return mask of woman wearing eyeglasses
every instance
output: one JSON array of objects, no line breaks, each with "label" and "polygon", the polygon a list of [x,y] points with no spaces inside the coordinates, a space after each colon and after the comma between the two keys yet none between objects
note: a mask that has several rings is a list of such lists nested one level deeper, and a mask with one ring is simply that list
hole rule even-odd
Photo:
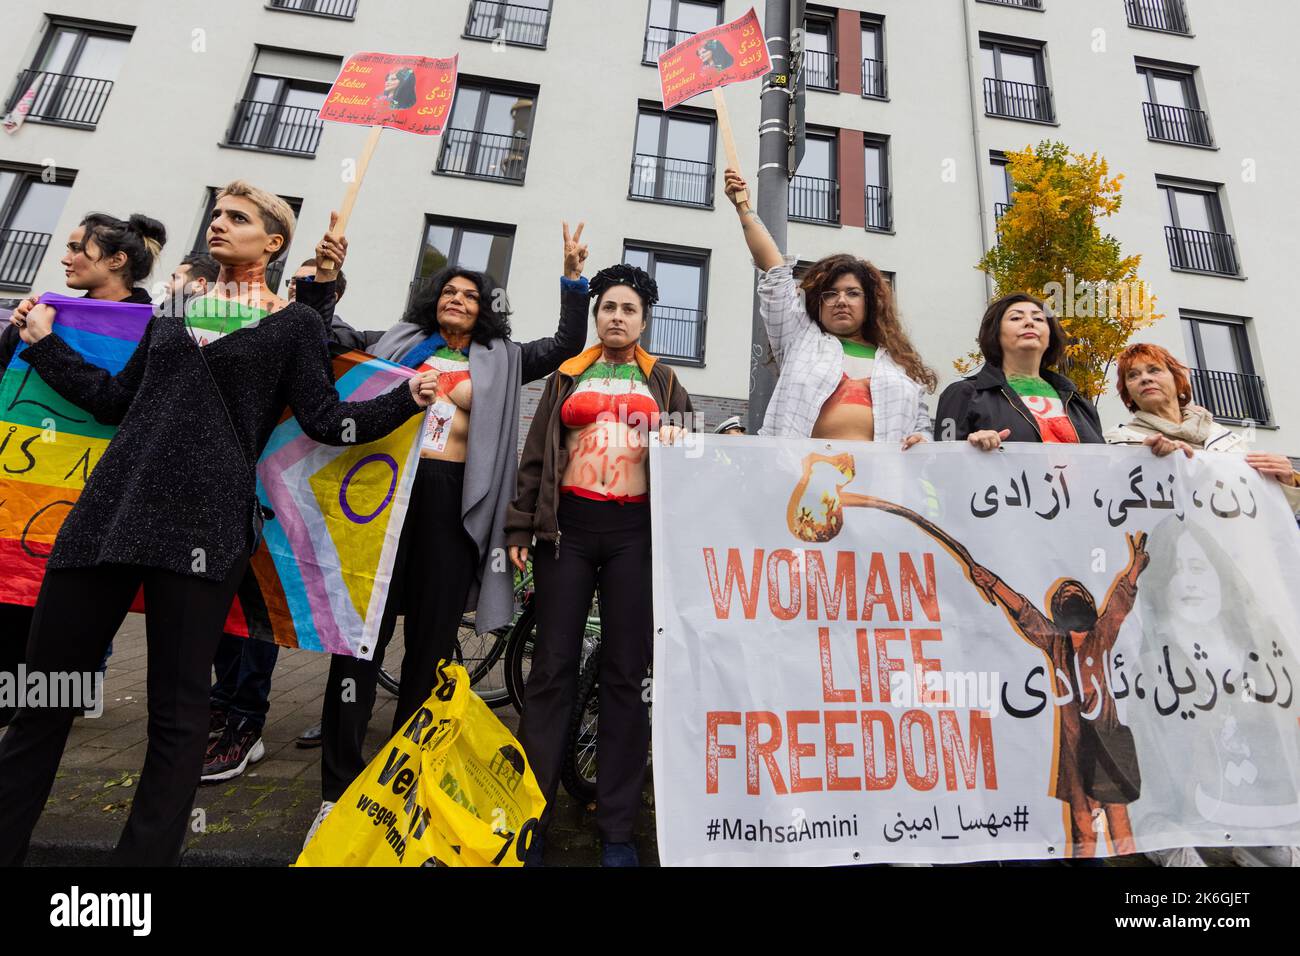
[{"label": "woman wearing eyeglasses", "polygon": [[815,262],[800,283],[792,275],[793,258],[785,258],[748,203],[737,203],[736,196],[747,184],[735,169],[726,169],[726,191],[740,215],[745,239],[761,274],[758,287],[760,309],[773,354],[781,370],[759,435],[895,442],[905,449],[930,438],[931,426],[924,395],[937,387],[937,374],[923,364],[897,317],[891,287],[873,264],[848,254],[831,255]]}]

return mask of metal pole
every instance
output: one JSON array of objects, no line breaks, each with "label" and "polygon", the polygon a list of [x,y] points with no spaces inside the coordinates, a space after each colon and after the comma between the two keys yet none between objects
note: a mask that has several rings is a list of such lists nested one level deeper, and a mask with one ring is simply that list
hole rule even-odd
[{"label": "metal pole", "polygon": [[[757,213],[780,249],[785,252],[787,241],[789,171],[788,167],[790,94],[793,89],[793,78],[789,71],[791,0],[767,0],[764,25],[773,72],[764,78],[761,96],[761,119],[759,131],[759,168],[757,180]],[[753,303],[751,361],[748,409],[749,434],[755,434],[761,424],[776,381],[777,370],[759,311],[755,277],[755,291]]]}]

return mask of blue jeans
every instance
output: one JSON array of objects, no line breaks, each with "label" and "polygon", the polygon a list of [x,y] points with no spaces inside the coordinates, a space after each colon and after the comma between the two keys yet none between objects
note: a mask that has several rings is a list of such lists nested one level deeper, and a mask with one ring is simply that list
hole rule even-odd
[{"label": "blue jeans", "polygon": [[265,723],[268,710],[272,674],[278,657],[279,647],[275,643],[254,638],[243,638],[222,633],[213,662],[216,680],[211,689],[210,704],[212,709],[224,710],[233,718],[241,719],[260,732]]}]

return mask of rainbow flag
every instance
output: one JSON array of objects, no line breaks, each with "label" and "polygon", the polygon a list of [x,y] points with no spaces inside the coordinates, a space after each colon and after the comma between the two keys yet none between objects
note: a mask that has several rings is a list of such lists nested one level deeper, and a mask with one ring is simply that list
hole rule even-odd
[{"label": "rainbow flag", "polygon": [[[20,345],[0,382],[0,568],[0,602],[34,606],[47,561],[63,519],[78,498],[88,476],[102,456],[117,428],[97,422],[90,413],[59,396],[23,358],[26,343]],[[116,375],[126,365],[153,314],[152,306],[45,294],[39,300],[58,309],[53,329],[87,360]]]},{"label": "rainbow flag", "polygon": [[[251,635],[283,645],[372,658],[417,466],[423,416],[414,416],[382,440],[363,445],[337,447],[321,445],[307,437],[287,409],[258,462],[258,497],[275,512],[275,519],[266,523],[263,542],[251,560],[256,586],[247,579],[239,594]],[[345,401],[363,401],[405,385],[415,371],[355,350],[332,358],[337,391]]]}]

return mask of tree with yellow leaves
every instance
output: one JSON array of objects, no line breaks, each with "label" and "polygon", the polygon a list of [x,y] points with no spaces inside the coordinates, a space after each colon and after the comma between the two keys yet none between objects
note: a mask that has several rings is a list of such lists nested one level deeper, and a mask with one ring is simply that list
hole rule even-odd
[{"label": "tree with yellow leaves", "polygon": [[[1155,298],[1138,274],[1141,255],[1124,255],[1116,238],[1102,234],[1098,222],[1120,209],[1123,174],[1111,177],[1104,157],[1070,152],[1063,143],[1045,141],[1034,147],[1007,153],[1008,172],[1014,187],[1010,205],[997,222],[997,243],[976,266],[993,278],[996,296],[1023,291],[1043,298],[1061,321],[1069,339],[1059,371],[1069,376],[1083,395],[1095,399],[1105,391],[1109,365],[1135,332],[1163,317],[1155,312]],[[977,351],[954,363],[960,373],[969,373],[981,360]]]}]

